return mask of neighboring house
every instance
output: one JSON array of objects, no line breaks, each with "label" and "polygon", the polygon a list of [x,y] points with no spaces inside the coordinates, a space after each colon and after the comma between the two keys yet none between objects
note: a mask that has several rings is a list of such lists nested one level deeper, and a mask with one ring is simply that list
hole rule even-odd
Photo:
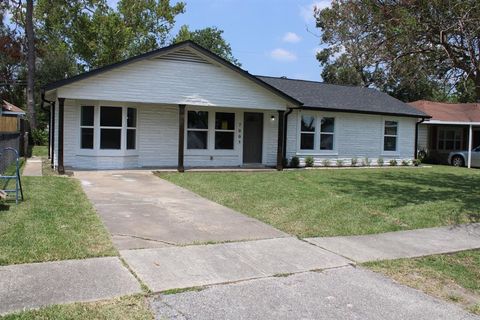
[{"label": "neighboring house", "polygon": [[[460,150],[468,150],[480,146],[480,104],[476,103],[455,104],[451,103],[444,103],[420,100],[410,103],[410,104],[419,110],[432,116],[432,118],[419,125],[418,140],[418,149],[426,151],[428,156],[427,161],[435,163],[447,164],[449,152]],[[468,164],[467,158],[464,164]]]},{"label": "neighboring house", "polygon": [[151,167],[176,167],[181,171],[186,167],[229,166],[275,166],[281,170],[284,158],[313,156],[319,164],[324,159],[330,159],[334,166],[336,159],[368,158],[374,161],[380,157],[387,159],[412,159],[414,155],[415,126],[418,119],[428,117],[425,113],[373,89],[328,85],[316,82],[254,76],[190,41],[186,41],[48,85],[44,89],[43,97],[51,106],[51,142],[53,164],[62,172],[66,167],[96,169]]},{"label": "neighboring house", "polygon": [[21,109],[14,105],[4,100],[1,100],[0,115],[0,133],[14,133],[19,132],[20,128],[20,121],[21,117],[25,116],[25,112]]}]

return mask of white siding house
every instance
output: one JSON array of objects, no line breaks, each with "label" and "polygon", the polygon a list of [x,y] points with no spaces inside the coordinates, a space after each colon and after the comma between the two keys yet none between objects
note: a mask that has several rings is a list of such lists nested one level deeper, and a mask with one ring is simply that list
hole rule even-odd
[{"label": "white siding house", "polygon": [[[392,106],[385,112],[375,110],[362,113],[339,110],[319,110],[305,106],[302,96],[284,88],[271,79],[251,75],[191,42],[184,42],[46,86],[44,90],[45,101],[50,102],[52,110],[52,164],[62,172],[65,168],[92,169],[111,169],[149,167],[193,167],[226,166],[282,166],[282,159],[297,156],[303,161],[306,156],[313,156],[319,165],[325,159],[335,160],[367,157],[375,161],[379,158],[412,159],[414,152],[415,124],[418,118],[426,115],[413,113],[402,103],[392,110]],[[316,125],[312,132],[302,132],[302,116],[309,116]],[[395,144],[394,149],[384,151],[385,138]],[[394,136],[386,138],[385,131],[393,123]]]}]

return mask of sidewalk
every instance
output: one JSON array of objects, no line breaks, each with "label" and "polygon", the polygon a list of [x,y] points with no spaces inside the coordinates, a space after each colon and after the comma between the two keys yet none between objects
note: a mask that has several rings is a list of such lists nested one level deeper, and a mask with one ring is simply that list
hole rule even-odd
[{"label": "sidewalk", "polygon": [[34,157],[27,159],[25,166],[23,170],[23,176],[42,176],[42,159],[39,157]]},{"label": "sidewalk", "polygon": [[53,304],[93,301],[117,297],[141,292],[140,285],[135,278],[117,257],[107,257],[78,260],[71,260],[52,262],[12,265],[0,267],[0,315],[22,310],[36,308]]},{"label": "sidewalk", "polygon": [[360,263],[369,261],[393,259],[416,257],[437,254],[441,254],[480,248],[480,222],[471,224],[403,231],[369,235],[336,237],[327,237],[309,238],[304,240],[320,247]]}]

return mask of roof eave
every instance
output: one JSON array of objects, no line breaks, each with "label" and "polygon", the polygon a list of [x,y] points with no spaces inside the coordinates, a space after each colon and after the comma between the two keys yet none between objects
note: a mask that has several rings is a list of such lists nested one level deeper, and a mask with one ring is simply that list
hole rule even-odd
[{"label": "roof eave", "polygon": [[432,117],[424,113],[423,115],[419,114],[398,113],[382,112],[370,111],[364,110],[342,109],[323,107],[302,106],[301,109],[308,110],[330,111],[333,112],[351,113],[368,114],[378,115],[393,116],[406,117],[419,118],[423,118],[428,119]]}]

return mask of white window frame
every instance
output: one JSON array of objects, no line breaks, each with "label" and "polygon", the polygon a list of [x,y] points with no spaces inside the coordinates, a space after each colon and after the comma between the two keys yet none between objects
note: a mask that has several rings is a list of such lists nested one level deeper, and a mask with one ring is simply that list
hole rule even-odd
[{"label": "white window frame", "polygon": [[[81,156],[109,156],[113,157],[120,156],[137,156],[139,152],[138,138],[139,114],[139,108],[135,106],[108,102],[97,103],[92,103],[85,101],[78,105],[78,124],[79,128],[85,127],[86,128],[91,126],[81,126],[81,106],[94,106],[94,149],[81,149],[81,128],[79,131],[79,135],[77,141],[77,150],[76,155]],[[102,106],[107,107],[115,107],[122,108],[122,126],[120,127],[100,126],[100,109]],[[121,149],[100,149],[101,129],[121,129]],[[136,109],[137,116],[135,142],[135,149],[126,149],[127,141],[126,143],[127,127],[127,108],[131,108]]]},{"label": "white window frame", "polygon": [[[442,151],[446,151],[444,152],[451,151],[461,149],[462,149],[463,143],[463,128],[461,127],[438,127],[436,149]],[[453,140],[451,139],[447,139],[446,136],[446,132],[448,131],[454,131],[454,136]],[[446,146],[446,142],[448,141],[453,141],[453,149],[447,149]],[[443,137],[442,139],[444,147],[440,149],[441,132],[444,132]],[[458,149],[454,146],[458,140],[460,142],[460,146]],[[459,133],[460,137],[460,139],[456,140],[456,133]]]},{"label": "white window frame", "polygon": [[[125,121],[126,130],[125,133],[125,150],[136,150],[137,148],[137,137],[138,117],[138,109],[133,107],[125,107],[127,108],[123,111],[126,112]],[[133,130],[135,133],[135,139],[134,144],[135,142],[135,148],[131,149],[128,149],[128,140],[127,142],[128,132],[129,130]],[[129,127],[128,124],[128,109],[134,109],[135,111],[135,127]]]},{"label": "white window frame", "polygon": [[[96,134],[95,129],[96,111],[96,107],[93,105],[89,104],[85,104],[80,107],[80,133],[79,140],[80,140],[78,145],[79,149],[84,150],[94,150],[95,148],[95,144]],[[93,147],[91,148],[82,148],[82,129],[93,129]],[[93,120],[93,124],[92,126],[88,126],[82,125],[82,111],[83,107],[93,107],[93,113],[94,115]]]},{"label": "white window frame", "polygon": [[[400,126],[400,122],[399,119],[387,118],[383,118],[382,121],[382,130],[381,135],[382,133],[381,145],[382,155],[392,156],[396,156],[399,155]],[[397,130],[396,135],[389,135],[385,134],[386,123],[387,121],[394,122],[396,122],[396,126]],[[385,150],[385,137],[395,137],[396,139],[395,150]]]},{"label": "white window frame", "polygon": [[[214,114],[214,125],[213,130],[214,128],[213,137],[214,141],[213,148],[216,150],[235,150],[235,140],[236,124],[237,116],[235,112],[225,111],[215,111]],[[216,129],[215,124],[216,118],[216,114],[218,113],[228,113],[233,114],[234,118],[234,125],[233,129]],[[216,133],[219,132],[229,132],[233,133],[233,139],[232,143],[233,147],[232,149],[218,149],[215,147],[216,143],[215,138],[216,140]]]},{"label": "white window frame", "polygon": [[[337,146],[337,116],[323,113],[307,112],[298,112],[297,123],[297,150],[296,155],[338,155]],[[314,117],[315,132],[301,131],[301,126],[302,116],[310,116]],[[314,134],[314,149],[301,149],[301,133],[306,134]],[[320,144],[321,134],[328,134],[333,135],[333,148],[330,150],[320,150]],[[322,132],[322,127],[321,120],[324,118],[333,118],[334,122],[334,128],[333,132]]]},{"label": "white window frame", "polygon": [[[210,146],[210,135],[211,123],[210,119],[211,115],[212,112],[210,110],[200,109],[188,109],[190,110],[186,110],[185,123],[185,149],[189,151],[204,151],[209,150]],[[192,149],[188,148],[188,132],[190,132],[191,131],[201,132],[205,132],[207,133],[206,142],[206,148],[201,149],[197,149],[193,148]],[[188,128],[188,113],[190,112],[206,112],[207,114],[207,127],[206,129],[196,128]]]}]

